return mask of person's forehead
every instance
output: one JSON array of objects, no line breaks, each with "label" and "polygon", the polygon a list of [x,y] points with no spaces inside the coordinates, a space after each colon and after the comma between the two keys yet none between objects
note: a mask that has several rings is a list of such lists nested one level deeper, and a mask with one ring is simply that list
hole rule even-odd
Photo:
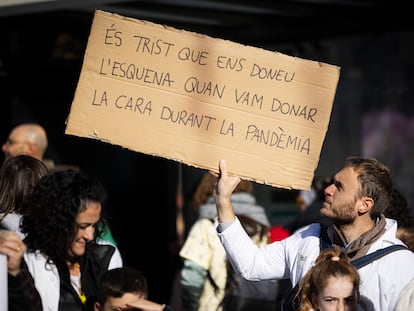
[{"label": "person's forehead", "polygon": [[329,276],[326,283],[326,287],[321,290],[322,296],[341,297],[346,297],[351,296],[354,292],[354,284],[350,276]]},{"label": "person's forehead", "polygon": [[87,204],[87,208],[78,213],[78,217],[77,215],[78,222],[89,222],[89,221],[100,217],[102,206],[100,202],[90,201],[89,201],[85,204]]},{"label": "person's forehead", "polygon": [[22,137],[26,135],[26,131],[24,127],[23,126],[19,126],[15,128],[14,128],[10,134],[9,137],[16,138]]},{"label": "person's forehead", "polygon": [[346,167],[341,170],[335,175],[335,180],[340,182],[344,184],[351,185],[358,185],[358,173],[351,167]]},{"label": "person's forehead", "polygon": [[126,293],[121,297],[108,297],[108,298],[105,304],[105,310],[110,310],[114,308],[125,308],[126,304],[131,303],[138,300],[143,299],[143,296],[137,293]]}]

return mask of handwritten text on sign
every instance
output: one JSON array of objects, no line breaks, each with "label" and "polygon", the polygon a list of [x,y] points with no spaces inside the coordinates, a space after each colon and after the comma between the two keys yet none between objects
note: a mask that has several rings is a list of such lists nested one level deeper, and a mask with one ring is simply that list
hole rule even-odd
[{"label": "handwritten text on sign", "polygon": [[327,129],[339,75],[339,67],[293,57],[282,54],[193,33],[100,11],[96,11],[79,81],[67,124],[66,133],[101,140],[136,151],[176,160],[194,166],[217,171],[219,159],[227,159],[230,172],[244,178],[284,188],[308,189],[312,180]]}]

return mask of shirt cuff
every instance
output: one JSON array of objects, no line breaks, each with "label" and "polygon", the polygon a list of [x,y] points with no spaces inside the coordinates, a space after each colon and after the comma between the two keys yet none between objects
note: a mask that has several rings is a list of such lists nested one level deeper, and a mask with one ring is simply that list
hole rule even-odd
[{"label": "shirt cuff", "polygon": [[220,233],[227,229],[229,227],[234,223],[234,221],[232,222],[227,222],[219,223],[216,229],[218,233]]}]

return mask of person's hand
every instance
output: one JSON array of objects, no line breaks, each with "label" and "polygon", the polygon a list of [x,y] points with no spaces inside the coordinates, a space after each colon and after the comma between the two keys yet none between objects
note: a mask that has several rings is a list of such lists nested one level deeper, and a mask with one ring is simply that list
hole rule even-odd
[{"label": "person's hand", "polygon": [[146,299],[141,299],[131,302],[129,302],[125,305],[129,308],[136,308],[140,310],[147,311],[160,311],[164,310],[165,306],[166,305],[159,304]]},{"label": "person's hand", "polygon": [[23,257],[23,255],[26,250],[26,246],[22,240],[15,232],[6,230],[0,230],[0,254],[3,254],[7,256],[7,265],[8,271],[11,275],[16,276],[20,272],[21,264]]},{"label": "person's hand", "polygon": [[235,215],[231,203],[230,199],[232,194],[234,190],[241,181],[240,177],[228,175],[227,166],[225,160],[220,160],[219,165],[219,171],[218,180],[214,190],[214,195],[216,203],[219,221],[220,222],[230,222],[234,221]]}]

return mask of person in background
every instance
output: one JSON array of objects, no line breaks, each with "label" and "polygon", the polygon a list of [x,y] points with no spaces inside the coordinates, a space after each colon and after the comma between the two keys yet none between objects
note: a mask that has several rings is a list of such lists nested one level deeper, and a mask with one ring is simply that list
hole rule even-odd
[{"label": "person in background", "polygon": [[24,236],[20,230],[20,220],[25,211],[22,206],[22,203],[27,196],[30,195],[34,187],[40,179],[43,176],[47,174],[48,170],[45,164],[40,160],[31,156],[23,154],[7,158],[0,167],[0,229],[5,229],[15,231],[22,239]]},{"label": "person in background", "polygon": [[[23,154],[29,155],[39,160],[44,161],[44,156],[48,146],[48,140],[46,132],[44,128],[40,124],[34,123],[22,123],[13,128],[10,133],[6,141],[2,146],[2,150],[5,155],[5,159],[18,155]],[[50,170],[54,165],[53,160],[46,160],[45,163]]]},{"label": "person in background", "polygon": [[164,304],[159,304],[152,301],[148,300],[148,288],[146,279],[140,271],[130,267],[120,267],[105,272],[101,279],[99,287],[97,291],[97,299],[94,305],[94,311],[134,310],[153,311],[173,311],[170,307]]},{"label": "person in background", "polygon": [[[236,274],[226,260],[226,255],[215,230],[217,215],[213,194],[217,178],[207,172],[202,178],[193,196],[192,205],[199,215],[198,220],[194,223],[180,252],[180,256],[185,261],[181,273],[181,310],[249,310],[253,305],[256,310],[275,310],[278,284],[273,281],[254,282],[246,281]],[[260,245],[266,245],[269,241],[269,223],[264,208],[257,205],[255,199],[252,194],[253,190],[253,183],[249,181],[242,181],[232,195],[231,200],[236,212],[255,244]]]},{"label": "person in background", "polygon": [[[343,248],[352,261],[378,250],[394,244],[405,244],[396,237],[397,221],[385,217],[383,213],[390,204],[393,184],[389,170],[384,164],[373,158],[349,157],[345,160],[344,167],[334,175],[334,182],[325,189],[325,200],[320,212],[334,223],[326,229],[331,246],[336,245]],[[244,278],[251,280],[291,278],[292,286],[296,285],[312,266],[320,251],[320,233],[323,228],[318,222],[305,227],[284,239],[259,248],[252,243],[232,208],[231,195],[233,191],[240,182],[240,177],[228,175],[227,164],[223,159],[219,161],[219,177],[215,190],[215,199],[218,215],[217,232],[232,265]],[[368,298],[375,310],[388,311],[394,310],[401,291],[414,276],[414,253],[406,249],[390,253],[377,260],[366,265],[358,270],[361,278],[360,293]]]},{"label": "person in background", "polygon": [[293,233],[297,230],[312,223],[321,222],[325,224],[329,224],[329,220],[322,215],[320,211],[323,205],[325,195],[323,190],[332,183],[332,179],[329,177],[315,177],[312,182],[311,187],[309,191],[303,190],[299,191],[298,196],[297,194],[296,202],[299,208],[299,215],[292,221],[286,225],[286,229],[291,233]]},{"label": "person in background", "polygon": [[397,237],[405,243],[410,249],[414,251],[414,220],[413,211],[409,207],[406,198],[402,192],[398,189],[394,188],[391,196],[392,202],[389,207],[385,210],[384,215],[389,218],[395,219],[397,222]]},{"label": "person in background", "polygon": [[35,186],[31,195],[23,202],[23,206],[26,211],[22,219],[22,233],[26,235],[24,241],[27,247],[24,257],[27,268],[33,278],[35,286],[41,297],[44,310],[92,310],[96,297],[100,279],[105,271],[122,266],[122,260],[114,246],[94,243],[95,230],[98,226],[102,211],[102,205],[106,197],[106,191],[99,181],[80,170],[53,171],[42,177]]},{"label": "person in background", "polygon": [[[45,155],[48,145],[48,139],[46,131],[43,126],[37,123],[23,123],[14,127],[11,131],[6,142],[3,144],[2,149],[5,155],[5,162],[10,158],[20,155],[30,156],[44,163],[49,171],[60,171],[68,169],[78,170],[79,168],[73,165],[64,165],[62,164],[56,165],[52,159],[45,159]],[[108,221],[102,218],[102,222],[99,223],[102,227],[98,230],[102,234],[98,237],[98,243],[107,244],[109,243],[117,247],[117,244],[112,234]],[[14,215],[10,215],[11,220],[15,220]],[[3,196],[8,196],[8,194],[3,194]]]},{"label": "person in background", "polygon": [[299,286],[300,304],[299,311],[308,311],[315,310],[324,311],[337,310],[356,311],[360,302],[360,294],[359,290],[360,284],[360,279],[358,271],[351,263],[347,255],[338,247],[324,249],[319,255],[315,263],[302,279]]}]

